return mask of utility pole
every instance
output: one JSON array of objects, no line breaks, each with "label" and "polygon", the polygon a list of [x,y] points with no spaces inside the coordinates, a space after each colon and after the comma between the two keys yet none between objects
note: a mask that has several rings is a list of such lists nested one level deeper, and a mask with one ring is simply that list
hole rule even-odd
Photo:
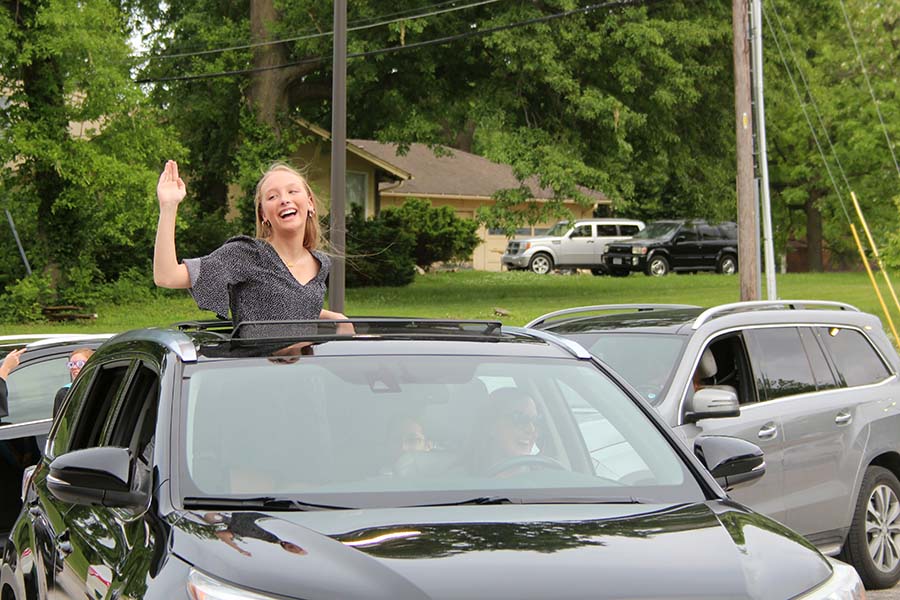
[{"label": "utility pole", "polygon": [[765,266],[767,299],[774,300],[778,299],[776,286],[774,254],[768,167],[767,162],[767,151],[765,115],[762,37],[762,0],[750,0],[752,4],[752,56],[754,87],[755,117],[754,121],[756,126],[757,160],[759,175],[760,202],[763,220]]},{"label": "utility pole", "polygon": [[750,67],[750,55],[749,0],[732,0],[733,14],[733,49],[735,92],[736,128],[738,243],[738,253],[740,288],[740,300],[759,300],[760,275],[757,230],[759,220],[754,188],[753,141]]},{"label": "utility pole", "polygon": [[345,287],[346,223],[345,215],[346,181],[346,74],[347,52],[347,0],[334,0],[333,33],[333,82],[332,105],[331,184],[330,239],[335,255],[333,259],[329,280],[329,307],[331,311],[344,312]]}]

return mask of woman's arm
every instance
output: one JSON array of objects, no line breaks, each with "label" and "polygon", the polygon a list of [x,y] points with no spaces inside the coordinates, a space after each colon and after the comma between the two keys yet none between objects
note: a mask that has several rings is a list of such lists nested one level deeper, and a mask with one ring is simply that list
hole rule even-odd
[{"label": "woman's arm", "polygon": [[185,184],[178,174],[177,162],[168,160],[160,176],[157,188],[157,194],[160,206],[160,214],[154,250],[153,267],[154,282],[157,286],[175,289],[191,288],[190,279],[186,265],[178,263],[175,242],[175,226],[178,206],[185,196],[186,192]]},{"label": "woman's arm", "polygon": [[[320,320],[346,320],[347,318],[344,314],[323,309],[320,313]],[[353,335],[356,333],[352,323],[340,323],[336,325],[336,333],[340,335]]]}]

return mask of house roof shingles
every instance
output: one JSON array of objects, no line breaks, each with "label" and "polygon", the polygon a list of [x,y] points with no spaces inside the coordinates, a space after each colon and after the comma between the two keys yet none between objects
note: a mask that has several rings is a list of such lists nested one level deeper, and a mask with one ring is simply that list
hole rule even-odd
[{"label": "house roof shingles", "polygon": [[[433,150],[424,144],[412,143],[405,155],[397,155],[397,145],[368,140],[352,139],[349,143],[371,154],[412,174],[412,178],[398,184],[387,184],[391,194],[414,196],[478,197],[489,198],[499,190],[519,187],[520,183],[514,175],[512,167],[493,162],[483,157],[456,149],[440,147],[446,154],[436,156]],[[529,177],[525,182],[535,199],[551,199],[554,193],[548,188],[541,188],[536,177]],[[598,191],[580,187],[580,191],[586,196],[598,202],[609,202],[608,198]]]}]

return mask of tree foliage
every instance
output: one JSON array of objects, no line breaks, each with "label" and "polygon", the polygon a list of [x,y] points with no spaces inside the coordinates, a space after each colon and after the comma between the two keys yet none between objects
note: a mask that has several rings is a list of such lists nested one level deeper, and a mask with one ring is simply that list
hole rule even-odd
[{"label": "tree foliage", "polygon": [[[73,281],[94,284],[117,277],[123,270],[133,266],[147,267],[156,221],[154,190],[161,156],[182,157],[181,147],[156,110],[150,106],[140,88],[131,81],[128,19],[116,4],[103,0],[85,3],[72,0],[21,0],[0,3],[0,87],[6,97],[0,115],[0,189],[5,205],[16,218],[33,266],[49,276],[55,288],[67,289]],[[2,261],[6,286],[24,274],[16,253],[7,253]]]},{"label": "tree foliage", "polygon": [[469,260],[475,248],[480,242],[477,232],[478,225],[474,220],[458,218],[451,206],[433,207],[430,202],[420,199],[408,199],[402,206],[383,210],[380,218],[387,226],[399,231],[410,231],[414,237],[413,256],[416,265],[425,270],[429,269],[435,262],[464,261]]}]

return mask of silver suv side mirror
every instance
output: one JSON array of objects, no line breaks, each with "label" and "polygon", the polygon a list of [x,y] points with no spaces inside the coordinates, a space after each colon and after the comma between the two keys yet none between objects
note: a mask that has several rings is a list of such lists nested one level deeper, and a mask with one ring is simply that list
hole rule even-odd
[{"label": "silver suv side mirror", "polygon": [[685,422],[695,422],[701,419],[710,418],[736,417],[740,415],[740,407],[736,391],[732,386],[709,386],[698,389],[685,403]]}]

